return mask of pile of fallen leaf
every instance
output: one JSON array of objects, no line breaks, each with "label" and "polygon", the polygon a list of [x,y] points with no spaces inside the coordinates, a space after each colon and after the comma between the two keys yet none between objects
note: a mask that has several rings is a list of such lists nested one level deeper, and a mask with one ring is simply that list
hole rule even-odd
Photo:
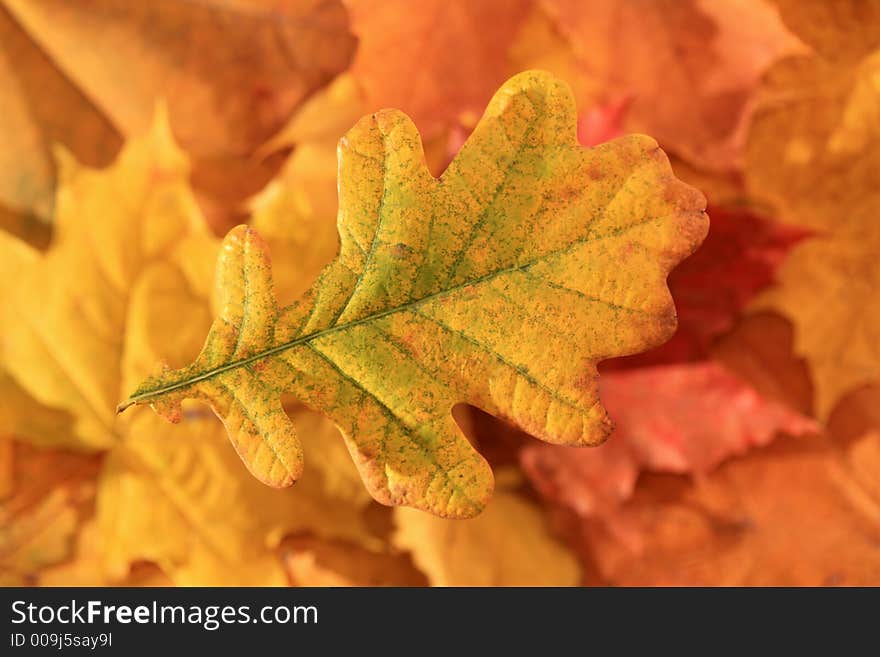
[{"label": "pile of fallen leaf", "polygon": [[[171,0],[0,0],[0,401],[0,585],[835,585],[880,584],[880,306],[874,305],[880,279],[880,6],[878,0],[696,0],[641,2],[634,0],[423,0],[212,0],[196,3]],[[176,426],[139,407],[117,416],[115,408],[162,362],[180,368],[194,361],[223,301],[212,284],[222,235],[237,223],[248,223],[269,243],[276,294],[283,305],[301,296],[337,253],[337,142],[362,116],[387,106],[405,111],[418,128],[431,173],[443,172],[472,132],[492,95],[512,74],[541,68],[569,83],[578,107],[578,138],[587,147],[633,132],[654,136],[670,159],[676,176],[705,192],[712,227],[702,246],[668,276],[679,328],[662,347],[600,363],[599,394],[616,427],[606,443],[590,449],[548,445],[474,407],[456,406],[454,419],[495,471],[495,493],[482,514],[455,521],[372,500],[334,423],[294,399],[284,400],[306,454],[304,472],[294,487],[274,489],[251,476],[207,405],[186,405]]]}]

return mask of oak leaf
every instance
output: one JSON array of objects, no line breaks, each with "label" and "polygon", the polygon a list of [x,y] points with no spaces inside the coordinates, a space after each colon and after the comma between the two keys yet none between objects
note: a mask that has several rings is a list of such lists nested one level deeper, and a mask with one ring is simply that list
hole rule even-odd
[{"label": "oak leaf", "polygon": [[631,495],[641,471],[705,474],[727,459],[768,443],[780,432],[792,435],[817,433],[819,429],[816,423],[773,400],[764,398],[748,385],[716,363],[711,362],[659,366],[603,374],[600,384],[601,397],[615,423],[615,430],[608,442],[594,450],[550,449],[543,446],[526,446],[521,455],[523,465],[532,482],[545,497],[569,506],[582,516],[600,515],[611,511]]},{"label": "oak leaf", "polygon": [[669,275],[668,284],[676,302],[678,329],[671,339],[660,347],[644,353],[607,362],[603,366],[604,370],[703,360],[708,356],[714,341],[732,329],[737,320],[760,293],[766,291],[775,282],[778,269],[785,263],[789,253],[809,235],[807,231],[783,224],[741,208],[714,207],[710,204],[707,211],[712,223],[712,229],[704,242]]},{"label": "oak leaf", "polygon": [[147,402],[168,419],[180,419],[183,398],[206,399],[226,424],[232,442],[255,477],[276,487],[292,483],[302,471],[302,450],[279,399],[284,391],[330,416],[340,429],[370,492],[382,503],[410,505],[450,517],[478,514],[492,492],[491,470],[455,427],[449,410],[462,401],[511,420],[548,443],[595,445],[606,437],[610,425],[597,397],[595,366],[599,360],[644,349],[666,340],[675,328],[675,313],[665,282],[668,271],[699,244],[708,229],[702,194],[674,179],[664,154],[650,138],[633,135],[590,150],[577,145],[575,107],[569,89],[548,74],[529,72],[514,77],[499,90],[470,139],[439,181],[427,172],[417,131],[406,116],[392,109],[363,118],[340,144],[340,254],[302,301],[280,310],[273,294],[270,262],[264,242],[247,226],[232,230],[225,240],[216,276],[222,308],[199,358],[189,367],[160,373],[146,380],[122,406]]},{"label": "oak leaf", "polygon": [[428,577],[433,586],[574,586],[580,583],[580,570],[574,556],[550,535],[541,507],[514,491],[517,472],[501,470],[498,481],[511,480],[497,492],[492,505],[479,517],[462,521],[450,522],[408,508],[396,508],[394,514],[397,529],[391,540],[394,545],[411,552],[414,562]]}]

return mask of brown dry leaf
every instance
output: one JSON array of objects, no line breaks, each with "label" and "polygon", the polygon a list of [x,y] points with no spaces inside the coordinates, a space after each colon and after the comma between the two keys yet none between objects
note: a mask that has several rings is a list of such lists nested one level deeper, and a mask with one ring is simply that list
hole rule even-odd
[{"label": "brown dry leaf", "polygon": [[633,499],[612,522],[586,522],[578,527],[587,555],[606,582],[621,585],[877,585],[880,581],[880,498],[866,484],[864,473],[853,467],[852,455],[868,450],[877,455],[880,434],[869,434],[843,451],[827,439],[802,440],[784,439],[726,464],[706,479],[694,482],[675,476],[649,476],[639,484]]},{"label": "brown dry leaf", "polygon": [[428,577],[433,586],[574,586],[580,582],[580,572],[576,561],[569,551],[550,536],[541,507],[514,491],[518,474],[512,470],[501,470],[498,474],[498,486],[492,502],[479,517],[452,521],[432,516],[415,509],[399,507],[393,510],[397,529],[391,541],[398,548],[410,551],[414,562]]},{"label": "brown dry leaf", "polygon": [[72,551],[76,533],[83,518],[91,509],[94,502],[95,488],[94,479],[100,465],[100,459],[67,451],[33,447],[24,443],[3,439],[5,454],[10,459],[5,467],[12,470],[7,485],[11,485],[11,493],[0,499],[0,586],[29,584],[41,569],[69,558]]},{"label": "brown dry leaf", "polygon": [[375,108],[396,107],[410,116],[422,134],[429,138],[442,129],[480,115],[493,93],[514,71],[506,53],[526,16],[532,0],[483,0],[479,2],[428,0],[413,2],[406,0],[347,0],[354,32],[360,43],[350,71],[363,86],[369,106]]},{"label": "brown dry leaf", "polygon": [[749,98],[766,68],[780,57],[799,48],[798,42],[786,31],[771,5],[763,1],[725,0],[721,1],[673,0],[646,3],[635,0],[602,0],[584,3],[577,0],[542,0],[542,6],[569,43],[581,65],[580,74],[591,81],[575,85],[599,90],[590,100],[606,104],[632,94],[632,103],[625,126],[628,131],[646,132],[656,137],[664,147],[710,168],[730,168],[738,163],[750,107]]},{"label": "brown dry leaf", "polygon": [[[257,148],[286,122],[299,103],[349,65],[355,43],[348,30],[347,14],[338,0],[209,0],[200,2],[99,0],[72,3],[61,0],[2,0],[0,34],[10,34],[7,56],[15,62],[15,71],[5,71],[22,93],[10,92],[10,112],[4,126],[5,153],[22,173],[10,183],[20,205],[48,213],[53,169],[46,150],[49,140],[59,140],[92,165],[104,165],[122,136],[138,135],[148,129],[157,100],[167,98],[172,129],[184,148],[195,157],[195,183],[199,189],[230,204],[255,192],[272,175],[272,165],[253,157]],[[45,79],[63,94],[56,96],[40,86]],[[25,53],[24,68],[18,66],[17,53]]]}]

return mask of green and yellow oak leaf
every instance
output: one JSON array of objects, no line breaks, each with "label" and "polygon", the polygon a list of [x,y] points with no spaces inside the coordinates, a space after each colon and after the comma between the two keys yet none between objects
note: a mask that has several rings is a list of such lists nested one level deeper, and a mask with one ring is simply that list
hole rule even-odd
[{"label": "green and yellow oak leaf", "polygon": [[500,470],[499,487],[492,504],[480,517],[457,522],[448,522],[411,509],[399,508],[394,511],[396,530],[391,542],[397,547],[410,552],[415,563],[427,576],[433,586],[575,586],[581,582],[580,570],[574,555],[551,536],[541,507],[514,491],[518,472],[511,470]]},{"label": "green and yellow oak leaf", "polygon": [[268,485],[284,486],[299,478],[303,465],[302,449],[279,398],[286,392],[330,417],[341,430],[369,491],[382,503],[414,506],[443,516],[464,517],[478,514],[492,493],[492,472],[455,425],[450,409],[457,403],[468,403],[510,420],[546,442],[591,446],[605,439],[611,425],[598,398],[596,364],[604,358],[636,352],[665,341],[675,328],[675,312],[665,281],[668,271],[698,246],[708,228],[703,195],[674,178],[665,155],[651,138],[631,135],[589,150],[577,144],[575,105],[569,88],[546,73],[526,72],[511,79],[496,94],[468,142],[438,180],[427,171],[418,132],[405,114],[389,109],[365,117],[341,140],[339,148],[340,252],[301,301],[281,309],[275,300],[268,249],[255,231],[242,225],[225,238],[217,268],[217,290],[221,311],[198,358],[186,368],[163,371],[147,379],[122,406],[147,402],[171,421],[181,418],[181,402],[189,397],[207,400],[225,423],[233,444],[253,474]]},{"label": "green and yellow oak leaf", "polygon": [[[256,229],[269,246],[273,259],[273,278],[279,303],[284,305],[298,298],[310,287],[321,270],[334,259],[339,249],[339,236],[336,225],[337,205],[337,141],[368,110],[363,92],[353,77],[346,73],[308,100],[285,127],[263,149],[266,155],[284,148],[293,148],[280,173],[258,194],[250,200],[250,226]],[[426,157],[430,171],[441,171],[448,162],[448,134],[442,132],[425,144]]]},{"label": "green and yellow oak leaf", "polygon": [[[219,240],[210,235],[187,182],[188,160],[175,144],[161,112],[149,134],[129,141],[112,168],[92,171],[62,154],[55,238],[45,255],[0,232],[0,269],[14,284],[0,289],[0,340],[6,372],[0,374],[0,417],[6,428],[30,443],[105,452],[97,485],[97,541],[81,541],[72,562],[51,575],[56,583],[118,583],[131,581],[130,565],[146,560],[157,563],[175,583],[284,583],[286,576],[276,545],[288,532],[306,532],[332,539],[343,539],[372,550],[376,540],[361,513],[369,500],[346,450],[330,421],[297,408],[290,411],[308,432],[302,436],[315,455],[299,487],[281,492],[264,487],[243,469],[215,419],[191,413],[177,432],[147,411],[115,419],[113,398],[152,371],[160,355],[180,365],[196,357],[211,320],[211,281]],[[75,528],[69,510],[54,524],[67,551],[72,548]],[[39,507],[23,515],[30,524],[40,522]]]}]

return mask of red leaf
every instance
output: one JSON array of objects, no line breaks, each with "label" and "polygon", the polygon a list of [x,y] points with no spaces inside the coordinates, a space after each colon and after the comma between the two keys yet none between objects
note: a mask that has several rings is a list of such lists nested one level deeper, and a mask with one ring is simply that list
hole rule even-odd
[{"label": "red leaf", "polygon": [[794,435],[817,432],[818,428],[814,422],[779,403],[765,398],[717,363],[704,363],[672,365],[609,373],[600,378],[600,395],[616,425],[615,432],[603,446],[589,449],[536,445],[526,447],[521,453],[522,464],[532,482],[544,496],[570,507],[582,516],[601,514],[631,495],[640,470],[680,473],[709,471],[730,456],[743,453],[751,447],[768,444],[779,431]]},{"label": "red leaf", "polygon": [[704,360],[707,356],[712,340],[731,329],[737,316],[757,294],[773,282],[775,272],[794,245],[809,235],[805,230],[781,225],[744,210],[731,210],[709,207],[711,226],[708,236],[700,248],[673,271],[668,281],[676,306],[679,324],[678,330],[671,340],[658,348],[639,355],[608,361],[602,365],[604,370]]}]

